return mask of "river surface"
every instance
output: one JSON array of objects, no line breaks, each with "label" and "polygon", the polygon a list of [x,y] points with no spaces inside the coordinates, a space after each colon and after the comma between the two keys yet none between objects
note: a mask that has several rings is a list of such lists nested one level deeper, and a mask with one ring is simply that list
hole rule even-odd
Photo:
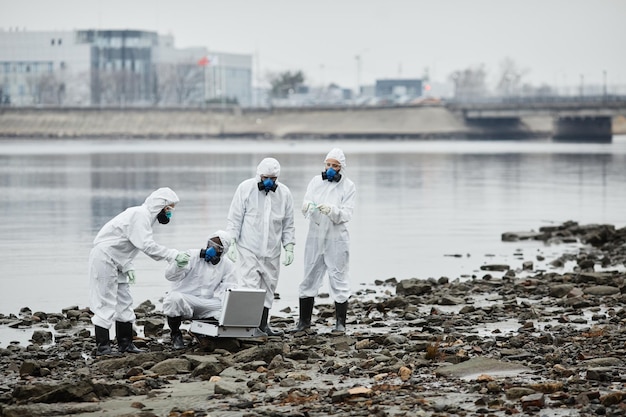
[{"label": "river surface", "polygon": [[[507,263],[518,269],[524,260],[534,260],[537,268],[550,268],[536,260],[538,254],[549,256],[562,250],[536,242],[501,242],[503,231],[528,231],[574,219],[580,223],[608,223],[623,228],[626,224],[626,136],[616,136],[610,144],[555,143],[551,141],[330,141],[180,140],[172,141],[130,140],[105,141],[83,140],[0,140],[0,190],[3,220],[0,225],[0,313],[18,313],[23,306],[36,311],[55,312],[72,305],[87,307],[88,293],[87,261],[93,238],[103,224],[129,206],[139,205],[155,188],[169,186],[181,197],[170,225],[155,225],[155,239],[161,244],[178,249],[200,248],[214,230],[225,228],[229,205],[237,184],[254,175],[258,162],[268,155],[279,159],[282,169],[279,180],[289,186],[294,196],[297,240],[294,264],[282,268],[274,311],[297,306],[297,288],[303,273],[303,253],[307,224],[299,210],[309,179],[321,172],[325,155],[332,147],[342,147],[348,159],[345,173],[356,183],[357,195],[353,219],[349,225],[351,236],[351,286],[356,292],[378,280],[439,277],[467,279],[484,276],[479,267],[486,263]],[[136,304],[150,299],[160,308],[160,300],[170,288],[163,275],[166,265],[140,254],[136,261],[137,283],[131,288]]]}]

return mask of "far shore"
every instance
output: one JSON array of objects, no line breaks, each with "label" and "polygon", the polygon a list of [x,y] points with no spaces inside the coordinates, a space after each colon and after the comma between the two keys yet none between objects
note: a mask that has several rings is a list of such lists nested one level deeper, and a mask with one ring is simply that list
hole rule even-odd
[{"label": "far shore", "polygon": [[[518,126],[487,129],[467,124],[461,116],[440,105],[424,105],[411,107],[319,109],[300,110],[296,109],[250,110],[232,109],[227,110],[209,109],[154,109],[150,108],[104,109],[76,108],[0,108],[0,138],[36,138],[67,139],[78,138],[111,139],[141,138],[152,139],[254,138],[265,139],[401,139],[428,140],[451,139],[527,139],[550,138],[553,129],[551,117],[524,117]],[[615,135],[626,134],[626,117],[620,116],[613,119],[613,131]]]}]

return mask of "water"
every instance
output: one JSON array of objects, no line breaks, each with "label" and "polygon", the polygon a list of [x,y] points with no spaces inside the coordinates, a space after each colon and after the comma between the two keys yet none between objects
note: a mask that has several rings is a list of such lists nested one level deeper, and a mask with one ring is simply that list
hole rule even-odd
[{"label": "water", "polygon": [[[356,183],[358,193],[353,219],[349,226],[352,240],[351,257],[352,288],[356,291],[377,280],[438,277],[463,278],[473,275],[483,276],[478,267],[486,263],[503,262],[519,268],[522,262],[534,260],[539,252],[547,256],[561,252],[561,248],[547,247],[538,242],[500,242],[502,232],[535,230],[540,226],[574,220],[583,223],[610,223],[622,228],[626,221],[626,136],[618,136],[609,144],[568,144],[545,141],[283,141],[215,140],[164,141],[140,140],[116,141],[46,141],[4,140],[0,142],[0,189],[4,220],[0,225],[0,313],[16,313],[26,305],[34,311],[57,312],[70,305],[87,306],[87,260],[92,240],[102,225],[127,207],[140,204],[157,187],[170,186],[182,199],[169,226],[155,225],[155,240],[169,247],[185,249],[202,247],[211,232],[225,227],[229,204],[237,184],[254,175],[257,163],[265,156],[277,157],[282,167],[280,180],[290,187],[297,205],[295,262],[282,270],[277,292],[281,295],[273,311],[297,304],[297,289],[303,270],[303,251],[307,225],[299,209],[309,179],[322,170],[324,156],[333,147],[342,147],[347,156],[347,175]],[[141,253],[136,261],[137,283],[132,289],[136,305],[148,299],[158,304],[170,286],[163,276],[166,263],[153,261]]]}]

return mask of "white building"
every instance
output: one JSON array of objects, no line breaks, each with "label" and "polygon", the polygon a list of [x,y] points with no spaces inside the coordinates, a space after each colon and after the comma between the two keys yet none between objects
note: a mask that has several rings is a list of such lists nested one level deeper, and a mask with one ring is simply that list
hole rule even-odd
[{"label": "white building", "polygon": [[211,53],[204,47],[176,49],[172,35],[160,36],[155,32],[132,30],[78,30],[65,32],[0,31],[0,103],[18,106],[47,105],[84,106],[200,106],[208,102],[237,103],[242,106],[250,106],[252,99],[252,56],[222,53]]},{"label": "white building", "polygon": [[16,105],[28,105],[48,103],[57,104],[66,102],[67,98],[72,97],[73,104],[89,104],[89,95],[90,45],[77,43],[75,32],[46,32],[4,31],[0,34],[0,94],[3,104],[9,103]]}]

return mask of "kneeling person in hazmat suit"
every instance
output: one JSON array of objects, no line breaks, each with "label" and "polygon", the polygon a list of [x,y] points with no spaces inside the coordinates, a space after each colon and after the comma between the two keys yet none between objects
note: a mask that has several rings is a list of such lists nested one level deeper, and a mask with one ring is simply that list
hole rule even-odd
[{"label": "kneeling person in hazmat suit", "polygon": [[219,230],[209,237],[206,248],[200,249],[191,249],[185,252],[190,256],[189,264],[181,267],[174,262],[169,265],[165,274],[166,279],[172,282],[171,290],[164,299],[163,307],[171,332],[171,339],[174,349],[183,349],[185,346],[180,328],[183,319],[212,319],[219,320],[226,292],[238,286],[239,278],[233,262],[225,256],[229,246],[230,238],[226,232]]}]

